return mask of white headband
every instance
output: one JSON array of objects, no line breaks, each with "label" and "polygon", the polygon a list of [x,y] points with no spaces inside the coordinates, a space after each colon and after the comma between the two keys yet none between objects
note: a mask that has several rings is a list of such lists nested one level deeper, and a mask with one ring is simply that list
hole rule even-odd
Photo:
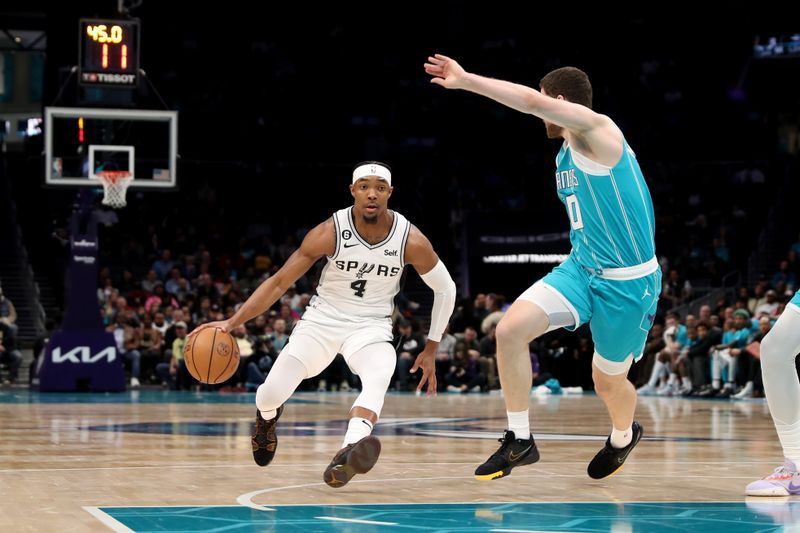
[{"label": "white headband", "polygon": [[354,185],[359,179],[371,176],[376,176],[381,179],[386,181],[391,187],[391,171],[386,167],[382,165],[374,163],[366,163],[354,168],[352,181]]}]

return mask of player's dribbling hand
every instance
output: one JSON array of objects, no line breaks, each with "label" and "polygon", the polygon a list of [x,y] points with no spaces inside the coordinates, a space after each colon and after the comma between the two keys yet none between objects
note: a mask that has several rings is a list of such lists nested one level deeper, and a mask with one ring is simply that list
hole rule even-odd
[{"label": "player's dribbling hand", "polygon": [[220,321],[208,322],[200,325],[196,327],[193,331],[188,334],[187,339],[192,337],[201,331],[208,328],[216,328],[220,329],[224,332],[229,332],[233,329],[230,324],[228,320]]},{"label": "player's dribbling hand", "polygon": [[418,355],[414,364],[409,372],[414,373],[420,368],[422,368],[423,373],[416,391],[420,393],[427,381],[427,387],[426,396],[435,396],[437,391],[437,383],[435,367],[435,354],[434,347],[429,345]]},{"label": "player's dribbling hand", "polygon": [[464,69],[454,60],[446,56],[440,54],[436,54],[428,58],[428,62],[424,64],[426,73],[432,76],[431,82],[449,89],[457,89],[462,87],[462,83],[466,73]]}]

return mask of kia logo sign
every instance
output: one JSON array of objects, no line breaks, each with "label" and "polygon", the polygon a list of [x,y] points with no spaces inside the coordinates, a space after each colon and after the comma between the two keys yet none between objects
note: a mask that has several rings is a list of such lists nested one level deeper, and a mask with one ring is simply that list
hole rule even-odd
[{"label": "kia logo sign", "polygon": [[116,359],[116,354],[117,350],[114,346],[110,346],[92,355],[90,346],[77,346],[62,354],[61,347],[55,347],[52,351],[52,363],[57,364],[68,362],[77,364],[84,363],[94,363],[102,360],[106,357],[109,364]]}]

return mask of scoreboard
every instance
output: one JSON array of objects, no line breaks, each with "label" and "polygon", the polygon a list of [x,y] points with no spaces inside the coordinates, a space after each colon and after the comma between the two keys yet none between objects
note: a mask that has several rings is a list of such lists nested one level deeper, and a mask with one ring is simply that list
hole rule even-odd
[{"label": "scoreboard", "polygon": [[79,80],[82,85],[95,86],[127,87],[134,88],[138,85],[139,65],[139,20],[81,19],[79,23]]}]

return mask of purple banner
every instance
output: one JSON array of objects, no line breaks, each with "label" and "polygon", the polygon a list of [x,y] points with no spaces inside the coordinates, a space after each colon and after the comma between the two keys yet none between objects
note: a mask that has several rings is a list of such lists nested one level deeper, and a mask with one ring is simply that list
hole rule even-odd
[{"label": "purple banner", "polygon": [[67,276],[66,312],[61,330],[54,333],[50,338],[39,373],[41,391],[63,392],[78,391],[91,391],[104,392],[125,390],[124,367],[112,333],[104,331],[97,299],[98,256],[97,220],[94,212],[85,209],[73,215],[70,221],[71,233],[71,252]]},{"label": "purple banner", "polygon": [[123,363],[116,347],[113,334],[105,331],[89,330],[57,331],[51,337],[46,349],[39,375],[41,391],[56,392],[81,391],[104,392],[116,392],[125,390],[125,379]]}]

